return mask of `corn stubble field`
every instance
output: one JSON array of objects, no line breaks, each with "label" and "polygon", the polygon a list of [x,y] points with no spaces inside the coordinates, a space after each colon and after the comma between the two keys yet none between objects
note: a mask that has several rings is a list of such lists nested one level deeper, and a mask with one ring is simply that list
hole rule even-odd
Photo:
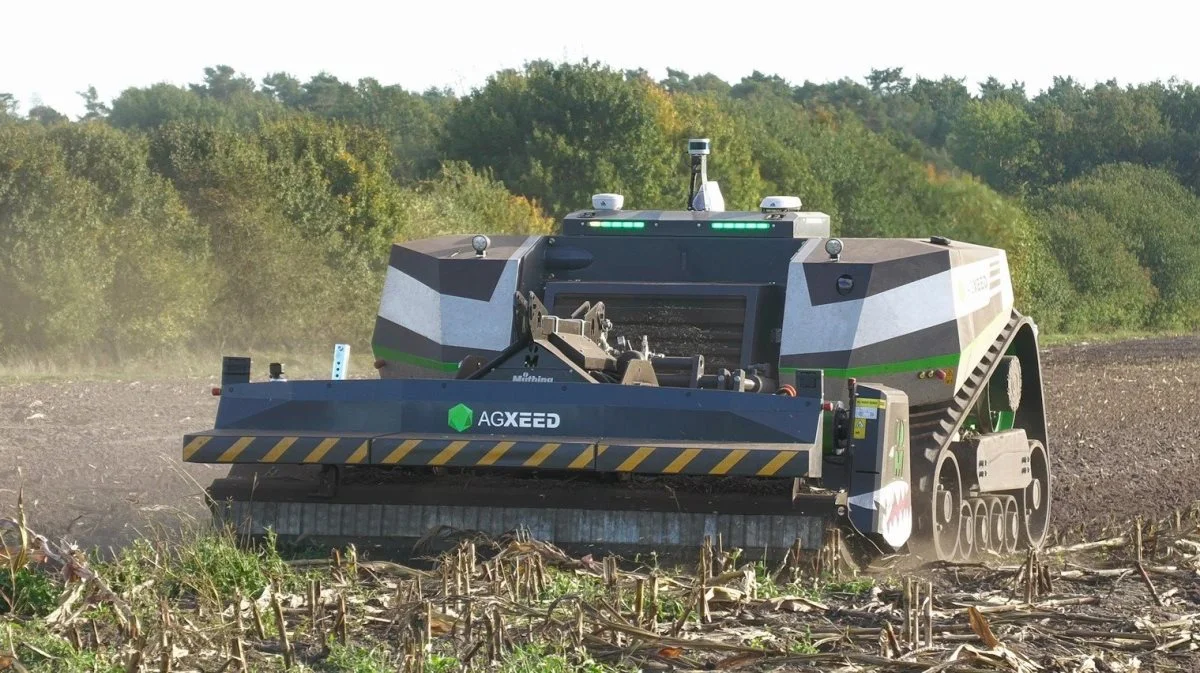
[{"label": "corn stubble field", "polygon": [[[344,549],[282,550],[271,544],[255,547],[203,527],[195,483],[211,477],[204,472],[181,472],[168,458],[178,453],[178,434],[211,422],[212,401],[198,397],[208,381],[49,382],[0,386],[0,469],[9,517],[0,521],[5,543],[0,566],[0,671],[588,671],[731,670],[754,671],[1200,671],[1200,514],[1195,507],[1200,481],[1186,391],[1200,385],[1200,339],[1186,338],[1051,348],[1044,354],[1052,436],[1055,534],[1040,553],[971,564],[914,565],[901,558],[886,558],[859,574],[827,554],[766,564],[745,562],[718,540],[697,540],[694,557],[672,565],[652,559],[575,558],[543,541],[518,538],[463,540],[447,554],[400,564]],[[64,540],[105,549],[87,555]]]}]

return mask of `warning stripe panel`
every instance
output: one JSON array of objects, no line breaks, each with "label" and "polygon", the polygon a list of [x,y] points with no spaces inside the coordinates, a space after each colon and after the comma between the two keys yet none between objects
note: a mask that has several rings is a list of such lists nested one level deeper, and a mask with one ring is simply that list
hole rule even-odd
[{"label": "warning stripe panel", "polygon": [[593,470],[609,472],[727,476],[794,477],[807,474],[809,453],[803,450],[763,448],[707,447],[702,448],[525,441],[426,439],[308,436],[299,435],[241,436],[234,434],[197,434],[184,437],[183,461],[200,463],[363,464],[418,466],[518,468],[553,470]]},{"label": "warning stripe panel", "polygon": [[646,446],[612,446],[597,459],[595,469],[602,471],[654,474],[674,474],[728,476],[793,477],[805,475],[808,467],[807,452],[788,449],[742,448],[733,447],[721,448],[654,447]]},{"label": "warning stripe panel", "polygon": [[183,458],[184,462],[211,463],[348,464],[367,462],[369,437],[342,437],[283,435],[260,436],[218,435],[188,435],[184,437]]},{"label": "warning stripe panel", "polygon": [[509,468],[514,467],[538,468],[549,470],[569,470],[590,469],[593,465],[592,454],[594,450],[591,444],[484,440],[410,439],[387,437],[374,439],[371,448],[371,463],[404,466],[481,467]]}]

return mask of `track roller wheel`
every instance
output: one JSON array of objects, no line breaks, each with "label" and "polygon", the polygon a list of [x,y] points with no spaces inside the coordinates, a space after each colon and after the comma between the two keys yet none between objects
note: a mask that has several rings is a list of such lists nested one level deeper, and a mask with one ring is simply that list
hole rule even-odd
[{"label": "track roller wheel", "polygon": [[1041,443],[1035,440],[1030,442],[1030,461],[1031,483],[1025,488],[1020,501],[1021,537],[1026,547],[1039,548],[1045,541],[1049,526],[1051,501],[1050,488],[1050,469],[1047,452]]},{"label": "track roller wheel", "polygon": [[961,479],[958,462],[952,453],[947,451],[939,458],[935,471],[935,479],[931,497],[930,507],[932,528],[931,535],[936,560],[951,560],[956,558],[960,539],[962,494]]},{"label": "track roller wheel", "polygon": [[987,517],[989,530],[989,550],[998,554],[1002,554],[1009,538],[1006,533],[1003,501],[999,497],[989,496],[982,499],[988,509]]},{"label": "track roller wheel", "polygon": [[962,562],[972,561],[975,557],[975,535],[974,512],[972,504],[968,501],[962,501],[959,506],[959,515],[958,519],[960,524],[958,536],[958,553],[955,559]]},{"label": "track roller wheel", "polygon": [[988,505],[984,500],[976,498],[969,501],[971,505],[973,514],[973,525],[975,549],[975,556],[980,557],[990,549],[991,542]]},{"label": "track roller wheel", "polygon": [[1004,538],[1003,553],[1007,554],[1011,554],[1015,553],[1020,539],[1021,531],[1019,508],[1016,498],[1010,496],[1006,496],[1001,499],[1003,503],[1004,531]]}]

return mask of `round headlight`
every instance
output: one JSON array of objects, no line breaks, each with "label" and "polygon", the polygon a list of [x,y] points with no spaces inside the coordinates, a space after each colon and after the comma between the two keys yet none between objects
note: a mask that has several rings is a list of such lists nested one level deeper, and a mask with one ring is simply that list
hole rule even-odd
[{"label": "round headlight", "polygon": [[852,277],[848,275],[843,275],[837,278],[837,289],[838,293],[843,295],[847,294],[853,290],[854,282]]},{"label": "round headlight", "polygon": [[472,238],[472,247],[478,255],[482,255],[490,245],[490,239],[484,235],[477,235]]},{"label": "round headlight", "polygon": [[836,238],[831,238],[826,241],[824,248],[826,252],[832,257],[838,257],[841,253],[843,249],[843,244],[841,240]]}]

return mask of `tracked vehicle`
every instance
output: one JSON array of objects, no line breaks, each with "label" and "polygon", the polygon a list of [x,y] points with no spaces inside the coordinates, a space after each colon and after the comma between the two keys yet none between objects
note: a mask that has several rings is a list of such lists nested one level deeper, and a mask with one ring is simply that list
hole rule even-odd
[{"label": "tracked vehicle", "polygon": [[692,548],[710,534],[754,557],[778,557],[794,546],[818,549],[834,527],[871,554],[911,551],[929,559],[960,560],[1042,544],[1050,517],[1050,470],[1036,325],[1015,309],[1005,251],[948,239],[832,239],[828,215],[804,211],[796,197],[766,197],[759,211],[725,212],[719,189],[706,175],[707,140],[690,142],[692,175],[686,211],[625,209],[620,194],[598,194],[590,208],[566,214],[558,234],[542,236],[444,236],[393,245],[373,337],[377,378],[285,381],[274,363],[268,380],[253,381],[248,358],[225,357],[215,428],[183,437],[184,461],[233,464],[229,474],[209,487],[216,519],[246,533],[404,545],[456,531],[500,536],[521,530],[564,547],[616,552]]}]

